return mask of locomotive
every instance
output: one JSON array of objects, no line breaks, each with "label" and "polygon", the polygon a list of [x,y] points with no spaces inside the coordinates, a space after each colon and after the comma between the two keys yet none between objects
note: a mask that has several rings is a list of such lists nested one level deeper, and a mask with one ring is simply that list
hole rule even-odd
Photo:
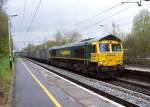
[{"label": "locomotive", "polygon": [[28,55],[28,57],[34,59],[47,62],[52,65],[67,69],[77,72],[85,73],[89,75],[93,75],[99,78],[106,78],[115,77],[122,74],[124,70],[123,61],[123,50],[122,41],[117,37],[113,35],[107,35],[107,36],[100,38],[91,38],[83,40],[78,42],[67,44],[68,45],[56,46],[52,47],[47,50],[43,51],[42,50],[38,51],[38,54]]}]

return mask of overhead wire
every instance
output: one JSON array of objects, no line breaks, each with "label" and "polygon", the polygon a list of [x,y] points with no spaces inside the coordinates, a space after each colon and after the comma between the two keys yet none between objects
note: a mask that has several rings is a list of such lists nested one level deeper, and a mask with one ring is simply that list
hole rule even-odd
[{"label": "overhead wire", "polygon": [[114,16],[115,16],[121,13],[134,6],[135,5],[131,5],[127,7],[119,11],[118,11],[115,13],[107,17],[106,17],[99,21],[95,23],[89,25],[83,28],[78,30],[79,32],[88,28],[95,25],[101,23],[99,22],[103,22],[113,17]]},{"label": "overhead wire", "polygon": [[[78,22],[75,23],[71,26],[77,26],[83,23],[84,22],[85,22],[91,19],[101,15],[108,12],[109,11],[118,7],[122,5],[122,3],[119,3],[109,8],[98,13],[92,16],[90,16],[87,18]],[[131,0],[127,0],[126,2],[130,1]],[[70,27],[69,26],[69,28],[70,28]]]},{"label": "overhead wire", "polygon": [[[89,16],[89,17],[85,19],[75,23],[72,25],[70,26],[73,26],[72,29],[77,26],[81,25],[82,23],[86,22],[91,19],[101,15],[108,12],[109,11],[122,5],[120,2],[119,4],[117,4],[109,8],[98,13],[92,16]],[[70,27],[69,26],[69,28],[70,28]]]},{"label": "overhead wire", "polygon": [[120,3],[118,4],[117,4],[107,9],[102,11],[103,12],[98,13],[95,15],[89,17],[85,19],[74,24],[74,25],[78,25],[84,22],[89,20],[90,19],[98,16],[111,10],[123,4]]},{"label": "overhead wire", "polygon": [[[129,21],[124,22],[126,23],[116,24],[120,27],[118,28],[122,27],[121,28],[128,25],[133,23],[133,20]],[[83,35],[96,34],[99,29],[98,29],[95,31],[82,34]]]},{"label": "overhead wire", "polygon": [[[106,13],[106,12],[111,10],[121,5],[121,3],[116,5],[115,5],[110,8],[103,11],[95,15],[90,17],[75,24],[73,25],[77,25],[81,23],[90,19],[91,18],[97,17],[98,16],[104,13]],[[37,14],[42,0],[40,0],[34,14],[28,28],[27,29],[27,34],[29,32],[32,25]],[[129,5],[129,7],[122,10],[104,19],[103,19],[98,22],[91,25],[90,26],[94,25],[98,23],[106,20],[122,12],[123,11],[124,11],[129,8],[131,7]],[[88,26],[83,29],[90,27]],[[130,0],[128,0],[128,1],[129,1]],[[25,9],[24,10],[25,12]],[[81,30],[82,30],[82,29],[81,28]],[[79,29],[79,31],[80,31],[80,30]]]},{"label": "overhead wire", "polygon": [[23,15],[21,23],[21,29],[23,32],[23,28],[24,22],[23,24],[25,16],[25,15],[27,4],[27,0],[25,0],[24,4]]},{"label": "overhead wire", "polygon": [[39,10],[40,5],[41,5],[42,0],[39,0],[39,2],[35,11],[32,18],[30,23],[29,24],[28,28],[27,29],[27,34],[29,32],[32,25]]},{"label": "overhead wire", "polygon": [[81,35],[84,35],[95,34],[97,32],[95,31],[91,32],[90,32],[83,34]]}]

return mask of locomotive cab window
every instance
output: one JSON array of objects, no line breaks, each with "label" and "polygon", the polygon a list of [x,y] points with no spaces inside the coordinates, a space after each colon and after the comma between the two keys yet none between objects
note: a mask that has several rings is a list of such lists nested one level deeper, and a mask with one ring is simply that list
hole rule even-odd
[{"label": "locomotive cab window", "polygon": [[111,50],[116,52],[121,51],[121,45],[119,44],[111,44],[112,48],[113,49]]},{"label": "locomotive cab window", "polygon": [[110,51],[109,44],[104,43],[100,43],[99,48],[100,48],[100,52],[109,52]]}]

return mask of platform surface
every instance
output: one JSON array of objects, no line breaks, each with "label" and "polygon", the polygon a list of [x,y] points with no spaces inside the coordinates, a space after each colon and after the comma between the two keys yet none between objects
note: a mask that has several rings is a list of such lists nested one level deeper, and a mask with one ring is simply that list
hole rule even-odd
[{"label": "platform surface", "polygon": [[126,69],[139,71],[140,73],[140,71],[143,72],[149,72],[150,74],[150,68],[146,67],[142,67],[132,66],[126,65],[125,68]]},{"label": "platform surface", "polygon": [[16,68],[16,107],[118,107],[118,106],[122,107],[123,106],[106,98],[102,96],[96,94],[88,90],[61,77],[29,61],[25,59],[17,59]]}]

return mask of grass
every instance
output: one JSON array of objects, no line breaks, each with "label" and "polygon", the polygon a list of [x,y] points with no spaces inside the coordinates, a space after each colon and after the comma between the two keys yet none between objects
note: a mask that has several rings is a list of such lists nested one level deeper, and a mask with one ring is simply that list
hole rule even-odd
[{"label": "grass", "polygon": [[9,57],[7,56],[1,56],[0,59],[0,106],[4,106],[6,104],[8,95],[9,85],[11,77],[11,70],[9,68]]}]

